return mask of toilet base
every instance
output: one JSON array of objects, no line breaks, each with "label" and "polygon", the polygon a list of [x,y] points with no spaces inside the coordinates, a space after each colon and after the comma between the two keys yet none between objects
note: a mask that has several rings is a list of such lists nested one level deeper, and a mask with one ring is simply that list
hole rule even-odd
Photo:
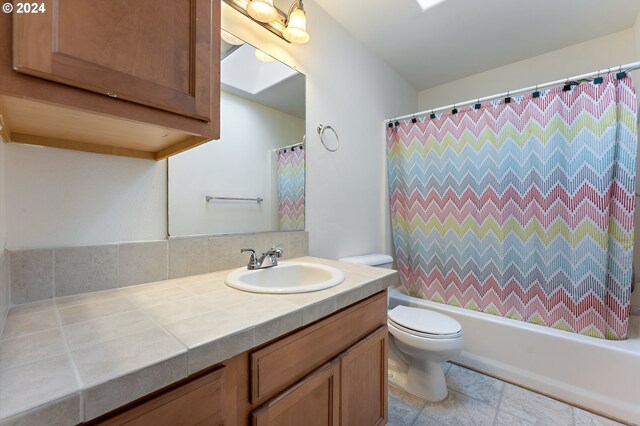
[{"label": "toilet base", "polygon": [[423,361],[413,360],[410,365],[397,348],[392,337],[389,346],[388,375],[388,380],[390,384],[399,388],[421,399],[431,402],[437,402],[445,399],[448,395],[444,371],[444,362]]},{"label": "toilet base", "polygon": [[430,361],[419,362],[415,360],[410,366],[407,374],[406,391],[426,401],[433,402],[443,401],[448,395],[448,390],[445,379],[444,366],[443,362],[428,362]]}]

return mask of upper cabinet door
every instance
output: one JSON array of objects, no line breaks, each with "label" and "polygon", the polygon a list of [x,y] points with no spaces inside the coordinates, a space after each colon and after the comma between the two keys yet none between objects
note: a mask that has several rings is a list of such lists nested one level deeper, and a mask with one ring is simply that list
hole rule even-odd
[{"label": "upper cabinet door", "polygon": [[45,13],[29,14],[14,13],[14,69],[20,72],[206,121],[211,121],[212,63],[212,0],[43,0],[46,9]]}]

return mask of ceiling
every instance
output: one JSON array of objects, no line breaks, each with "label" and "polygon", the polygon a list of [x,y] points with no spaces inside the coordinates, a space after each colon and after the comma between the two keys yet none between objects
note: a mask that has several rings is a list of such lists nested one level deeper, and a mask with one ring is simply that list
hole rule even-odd
[{"label": "ceiling", "polygon": [[422,90],[618,31],[632,27],[640,10],[640,0],[447,0],[423,11],[418,0],[316,0],[328,13],[370,49],[394,68],[418,90]]}]

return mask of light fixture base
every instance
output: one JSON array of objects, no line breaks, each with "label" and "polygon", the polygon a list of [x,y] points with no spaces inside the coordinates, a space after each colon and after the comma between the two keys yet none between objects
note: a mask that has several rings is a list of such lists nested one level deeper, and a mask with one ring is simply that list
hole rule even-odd
[{"label": "light fixture base", "polygon": [[254,19],[248,14],[247,10],[248,0],[224,0],[222,1],[245,16],[253,22],[258,24],[284,40],[288,43],[292,43],[284,37],[283,33],[286,27],[286,14],[277,8],[278,15],[275,21],[267,23],[260,22]]}]

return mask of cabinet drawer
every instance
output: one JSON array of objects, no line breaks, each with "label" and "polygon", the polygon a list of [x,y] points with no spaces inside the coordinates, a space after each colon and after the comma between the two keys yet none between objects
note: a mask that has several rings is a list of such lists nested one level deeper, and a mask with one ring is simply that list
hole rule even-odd
[{"label": "cabinet drawer", "polygon": [[335,426],[339,425],[340,399],[340,375],[339,360],[335,360],[318,370],[274,399],[252,413],[252,426]]},{"label": "cabinet drawer", "polygon": [[387,293],[383,291],[328,318],[254,352],[250,355],[251,365],[251,404],[259,404],[274,396],[330,360],[387,322]]},{"label": "cabinet drawer", "polygon": [[170,426],[179,425],[183,426],[220,425],[227,423],[226,413],[234,411],[234,407],[229,407],[226,396],[228,384],[226,380],[226,367],[222,367],[210,373],[143,403],[106,420],[96,423],[102,426],[146,426],[150,425],[159,426]]}]

